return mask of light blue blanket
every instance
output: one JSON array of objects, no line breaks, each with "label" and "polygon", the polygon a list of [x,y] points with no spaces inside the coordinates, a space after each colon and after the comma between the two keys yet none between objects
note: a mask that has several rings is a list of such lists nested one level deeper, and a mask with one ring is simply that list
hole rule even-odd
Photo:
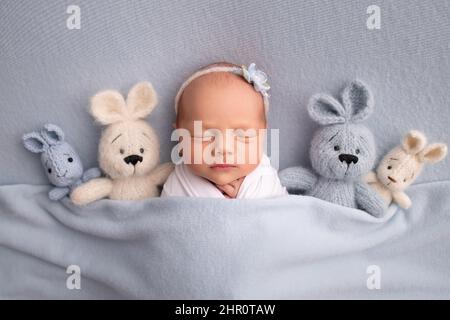
[{"label": "light blue blanket", "polygon": [[[408,212],[392,207],[384,219],[377,219],[361,211],[342,207],[309,197],[291,196],[277,199],[257,200],[196,199],[188,198],[154,199],[137,202],[123,202],[103,200],[81,209],[73,206],[67,198],[60,202],[51,202],[47,196],[48,187],[42,186],[16,185],[0,187],[0,298],[50,298],[67,299],[90,298],[139,298],[162,299],[171,298],[214,299],[218,298],[273,299],[324,298],[350,299],[355,298],[450,298],[450,181],[414,185],[409,191],[414,204]],[[65,284],[71,275],[65,272],[70,264],[79,266],[81,273],[81,289],[69,290]]]}]

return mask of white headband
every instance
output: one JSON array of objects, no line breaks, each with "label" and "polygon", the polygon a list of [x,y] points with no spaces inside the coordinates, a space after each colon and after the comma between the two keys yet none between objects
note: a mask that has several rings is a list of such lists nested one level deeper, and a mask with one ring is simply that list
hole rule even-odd
[{"label": "white headband", "polygon": [[265,113],[267,116],[269,108],[269,95],[267,91],[271,88],[270,87],[267,81],[267,75],[263,71],[256,69],[256,65],[252,62],[248,67],[248,68],[244,66],[240,67],[228,66],[217,66],[205,69],[198,71],[188,78],[181,86],[175,98],[175,113],[178,114],[178,104],[181,96],[186,87],[195,79],[206,74],[217,72],[228,72],[242,76],[247,82],[253,85],[254,89],[258,92],[260,92],[263,97]]}]

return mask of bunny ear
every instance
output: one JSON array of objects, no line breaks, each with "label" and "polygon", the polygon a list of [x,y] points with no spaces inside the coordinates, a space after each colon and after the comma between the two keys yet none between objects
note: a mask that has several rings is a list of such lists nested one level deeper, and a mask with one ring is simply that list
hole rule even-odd
[{"label": "bunny ear", "polygon": [[415,130],[409,131],[402,141],[402,146],[405,151],[409,154],[415,155],[416,154],[423,150],[427,142],[426,138],[424,134],[418,131]]},{"label": "bunny ear", "polygon": [[23,143],[26,149],[34,153],[43,153],[47,146],[46,142],[38,132],[32,132],[26,134],[22,136]]},{"label": "bunny ear", "polygon": [[41,132],[42,137],[44,138],[49,145],[54,145],[60,143],[64,141],[64,133],[61,128],[53,124],[46,124]]},{"label": "bunny ear", "polygon": [[128,94],[127,100],[127,104],[129,115],[134,119],[140,119],[144,118],[152,112],[158,102],[158,98],[156,93],[151,83],[149,82],[140,82],[131,88]]},{"label": "bunny ear", "polygon": [[355,80],[348,85],[342,92],[342,99],[343,105],[346,111],[346,117],[349,121],[354,122],[359,122],[364,120],[369,117],[373,110],[374,106],[374,101],[373,96],[369,89],[363,82],[359,80]]},{"label": "bunny ear", "polygon": [[317,94],[312,96],[308,104],[308,111],[311,118],[318,123],[322,125],[326,125],[342,123],[346,123],[345,111],[342,105],[335,99],[333,97],[326,94]]},{"label": "bunny ear", "polygon": [[122,95],[116,91],[108,90],[99,93],[92,97],[91,102],[91,106],[90,111],[93,117],[100,123],[104,125],[108,125],[125,120],[127,117],[126,107],[125,102]]},{"label": "bunny ear", "polygon": [[419,153],[419,159],[421,162],[428,163],[436,163],[442,160],[446,157],[447,153],[447,147],[445,144],[441,143],[435,143],[428,146],[425,149]]}]

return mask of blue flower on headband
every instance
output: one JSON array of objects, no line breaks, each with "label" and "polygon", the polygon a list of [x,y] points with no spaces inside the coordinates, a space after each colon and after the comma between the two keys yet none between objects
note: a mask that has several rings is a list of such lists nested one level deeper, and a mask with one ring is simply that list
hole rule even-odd
[{"label": "blue flower on headband", "polygon": [[246,79],[248,83],[253,84],[254,88],[257,92],[259,92],[265,97],[270,97],[267,91],[271,88],[270,87],[267,81],[267,75],[262,71],[257,69],[255,63],[251,63],[248,67],[248,69],[246,66],[242,66],[243,74],[244,78]]}]

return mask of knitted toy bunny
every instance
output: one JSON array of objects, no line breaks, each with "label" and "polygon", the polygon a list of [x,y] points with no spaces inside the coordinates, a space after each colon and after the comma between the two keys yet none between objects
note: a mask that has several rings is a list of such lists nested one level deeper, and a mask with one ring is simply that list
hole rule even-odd
[{"label": "knitted toy bunny", "polygon": [[281,183],[286,186],[288,191],[292,193],[304,193],[331,202],[345,206],[361,209],[376,217],[382,216],[387,207],[382,198],[360,179],[372,169],[375,158],[375,143],[371,130],[359,123],[368,117],[373,110],[374,102],[372,94],[363,82],[355,80],[344,89],[341,97],[342,103],[331,96],[326,94],[316,94],[309,100],[308,111],[312,119],[324,127],[317,130],[313,138],[310,149],[310,157],[312,165],[316,173],[301,167],[294,167],[285,169],[280,172]]},{"label": "knitted toy bunny", "polygon": [[137,200],[149,197],[155,197],[159,195],[158,187],[164,183],[173,168],[172,164],[159,165],[159,144],[157,136],[151,127],[142,119],[151,113],[157,104],[158,99],[152,85],[146,81],[135,85],[128,94],[126,101],[118,91],[103,91],[94,96],[91,101],[91,113],[98,122],[107,126],[102,135],[99,146],[99,162],[101,168],[109,177],[94,179],[72,191],[71,198],[75,204],[83,205],[105,197],[120,200]]},{"label": "knitted toy bunny", "polygon": [[371,172],[367,174],[364,180],[377,192],[384,198],[387,204],[394,202],[401,207],[406,209],[410,207],[411,203],[410,199],[404,191],[407,187],[411,185],[421,172],[425,163],[436,163],[444,159],[447,153],[447,145],[440,143],[436,143],[426,146],[426,138],[422,132],[411,130],[404,138],[401,145],[393,149],[383,158],[375,172]]},{"label": "knitted toy bunny", "polygon": [[100,177],[101,173],[100,168],[93,168],[83,172],[83,167],[80,159],[73,147],[64,140],[64,133],[58,126],[51,124],[46,124],[40,132],[33,132],[23,135],[23,141],[25,148],[34,153],[41,153],[41,161],[45,169],[50,182],[55,186],[49,193],[50,200],[59,200],[66,196],[72,190],[76,187],[89,180],[95,178]]}]

